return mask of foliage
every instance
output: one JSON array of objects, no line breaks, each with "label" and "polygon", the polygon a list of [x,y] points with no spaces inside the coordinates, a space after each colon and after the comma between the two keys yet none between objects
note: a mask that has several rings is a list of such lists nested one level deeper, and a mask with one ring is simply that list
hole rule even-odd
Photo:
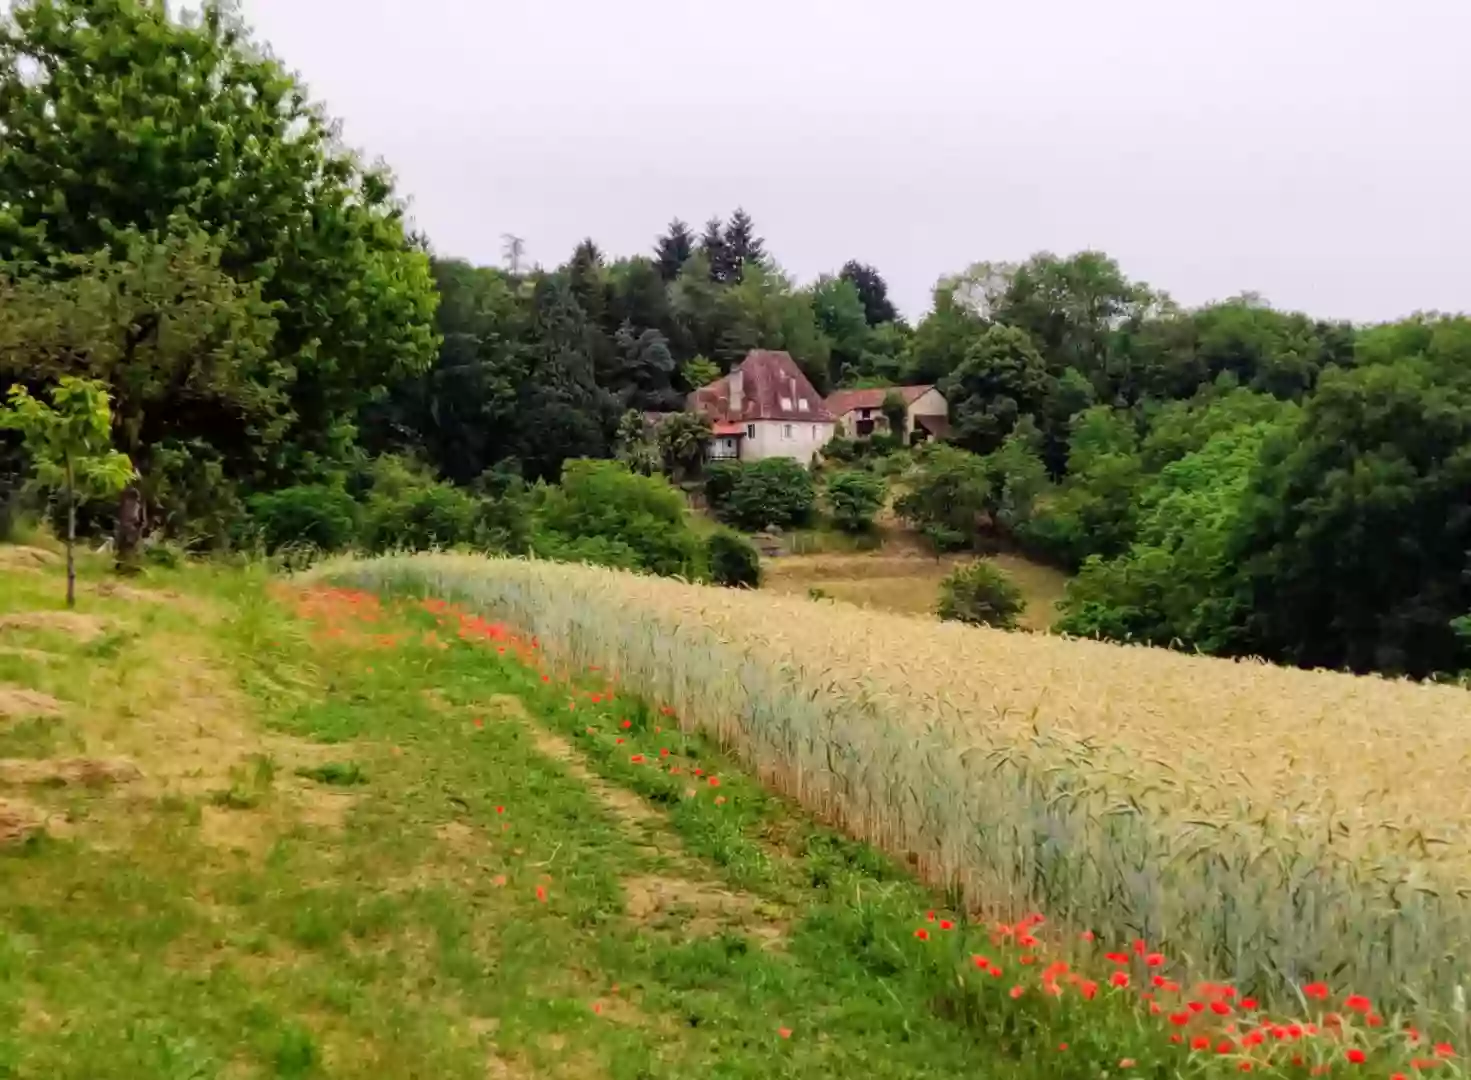
[{"label": "foliage", "polygon": [[741,528],[756,530],[772,526],[783,528],[809,523],[816,500],[815,488],[811,474],[793,459],[777,457],[765,459],[741,468],[733,486],[721,505],[722,516]]},{"label": "foliage", "polygon": [[566,464],[560,486],[545,488],[535,514],[537,531],[533,549],[549,557],[563,557],[569,550],[587,551],[578,544],[603,544],[600,557],[586,560],[641,569],[661,575],[699,576],[703,565],[699,541],[687,522],[684,498],[662,478],[637,476],[618,462],[579,460]]},{"label": "foliage", "polygon": [[667,474],[677,482],[699,475],[706,450],[712,437],[712,427],[708,417],[701,413],[679,412],[664,419],[658,426],[656,437],[659,460]]},{"label": "foliage", "polygon": [[699,389],[717,380],[721,374],[719,367],[701,355],[696,355],[685,362],[681,367],[681,376],[686,386],[691,390]]},{"label": "foliage", "polygon": [[955,442],[977,453],[987,453],[997,448],[1022,417],[1041,411],[1052,386],[1045,364],[1026,332],[998,324],[985,331],[966,351],[963,362],[938,385],[949,402]]},{"label": "foliage", "polygon": [[841,280],[851,283],[863,307],[866,321],[871,328],[882,324],[896,322],[899,314],[888,297],[887,284],[879,272],[873,267],[853,259],[844,264],[840,273]]},{"label": "foliage", "polygon": [[374,461],[371,472],[371,485],[362,516],[362,545],[371,552],[394,550],[426,550],[472,544],[481,538],[482,502],[466,490],[436,480],[423,469],[401,459],[383,457]]},{"label": "foliage", "polygon": [[706,464],[704,472],[704,494],[709,507],[718,514],[723,512],[747,467],[738,461],[730,460],[717,460]]},{"label": "foliage", "polygon": [[642,413],[636,410],[626,411],[619,423],[614,442],[614,458],[628,467],[631,472],[646,476],[658,471],[663,464],[658,446]]},{"label": "foliage", "polygon": [[924,533],[940,551],[977,546],[984,517],[991,503],[993,484],[984,460],[963,450],[942,444],[925,444],[919,451],[915,468],[904,478],[907,489],[895,502],[895,512],[914,527]]},{"label": "foliage", "polygon": [[249,513],[266,550],[274,552],[293,547],[309,547],[325,552],[339,551],[350,547],[358,536],[360,507],[350,494],[342,488],[325,485],[299,485],[256,495],[249,500]]},{"label": "foliage", "polygon": [[987,560],[979,560],[956,568],[941,583],[941,594],[936,613],[943,620],[1010,629],[1015,627],[1019,616],[1025,608],[1025,601],[1019,589],[1001,569]]},{"label": "foliage", "polygon": [[883,505],[887,492],[887,485],[882,477],[864,471],[842,471],[829,476],[826,485],[826,498],[833,523],[841,530],[852,533],[866,532],[872,528],[875,516]]},{"label": "foliage", "polygon": [[881,403],[881,411],[885,419],[889,435],[903,443],[907,436],[908,420],[908,407],[901,393],[891,388],[886,393]]},{"label": "foliage", "polygon": [[727,529],[717,529],[706,538],[706,554],[712,583],[723,586],[742,588],[758,588],[761,580],[761,566],[759,553],[756,548],[747,538]]}]

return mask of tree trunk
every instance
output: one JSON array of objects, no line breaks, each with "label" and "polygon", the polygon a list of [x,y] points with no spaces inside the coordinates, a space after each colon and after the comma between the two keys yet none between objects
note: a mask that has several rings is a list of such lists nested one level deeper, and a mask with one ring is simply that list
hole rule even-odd
[{"label": "tree trunk", "polygon": [[66,572],[67,578],[66,605],[70,609],[75,607],[75,570],[74,551],[76,528],[76,501],[73,471],[69,458],[65,463],[66,479],[67,509],[68,518],[66,544]]},{"label": "tree trunk", "polygon": [[129,485],[120,495],[114,541],[115,545],[115,570],[121,574],[130,574],[138,572],[138,554],[145,526],[143,503],[140,492],[135,485]]}]

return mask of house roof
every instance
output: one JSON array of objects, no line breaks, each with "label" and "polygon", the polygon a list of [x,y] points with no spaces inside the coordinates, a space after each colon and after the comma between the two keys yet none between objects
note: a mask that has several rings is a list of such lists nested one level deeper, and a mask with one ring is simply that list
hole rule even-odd
[{"label": "house roof", "polygon": [[912,404],[933,388],[933,384],[841,390],[835,392],[828,397],[825,403],[829,411],[835,415],[840,416],[855,409],[864,408],[876,409],[881,407],[885,398],[890,391],[897,391],[908,406]]},{"label": "house roof", "polygon": [[[788,352],[752,350],[732,373],[690,394],[687,403],[688,409],[705,413],[714,423],[765,420],[789,420],[833,423],[834,417]],[[732,380],[738,371],[741,377],[740,408],[733,408]],[[804,411],[800,406],[804,401],[808,405]]]},{"label": "house roof", "polygon": [[717,436],[744,436],[747,428],[743,422],[735,421],[718,421],[713,424],[712,433]]}]

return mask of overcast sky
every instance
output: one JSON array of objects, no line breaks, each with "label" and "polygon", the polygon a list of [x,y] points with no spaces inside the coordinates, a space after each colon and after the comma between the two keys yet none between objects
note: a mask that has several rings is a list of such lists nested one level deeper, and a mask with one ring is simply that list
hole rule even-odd
[{"label": "overcast sky", "polygon": [[1471,0],[739,0],[243,0],[246,19],[342,122],[348,143],[390,163],[438,252],[499,263],[503,232],[525,237],[530,258],[554,266],[589,234],[610,254],[646,253],[672,215],[698,225],[743,203],[778,260],[802,281],[856,258],[877,265],[906,314],[922,315],[937,277],[976,262],[1098,247],[1118,258],[1126,271],[1191,305],[1254,289],[1276,305],[1361,320],[1471,307]]}]

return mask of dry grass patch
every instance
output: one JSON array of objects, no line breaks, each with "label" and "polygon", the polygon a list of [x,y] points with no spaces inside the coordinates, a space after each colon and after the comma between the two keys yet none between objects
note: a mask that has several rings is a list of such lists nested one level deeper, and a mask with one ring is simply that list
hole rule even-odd
[{"label": "dry grass patch", "polygon": [[784,937],[786,928],[758,899],[748,894],[732,892],[704,882],[663,875],[642,875],[625,879],[626,914],[633,921],[653,929],[674,931],[693,937],[711,936],[727,931],[747,934],[772,945]]},{"label": "dry grass patch", "polygon": [[0,570],[9,571],[39,571],[57,565],[62,561],[61,556],[42,548],[22,545],[0,545]]},{"label": "dry grass patch", "polygon": [[56,698],[40,692],[8,684],[0,684],[0,719],[17,719],[31,717],[53,717],[61,714],[61,704]]},{"label": "dry grass patch", "polygon": [[42,830],[45,825],[45,817],[37,808],[26,802],[12,799],[0,799],[0,847],[23,842]]},{"label": "dry grass patch", "polygon": [[56,787],[75,786],[95,788],[134,782],[143,779],[143,773],[133,761],[125,758],[110,758],[73,757],[64,759],[0,759],[0,784],[20,786],[37,786]]},{"label": "dry grass patch", "polygon": [[71,611],[30,611],[0,615],[0,632],[13,630],[53,632],[63,635],[80,644],[87,644],[101,637],[114,625],[113,621],[105,616]]}]

